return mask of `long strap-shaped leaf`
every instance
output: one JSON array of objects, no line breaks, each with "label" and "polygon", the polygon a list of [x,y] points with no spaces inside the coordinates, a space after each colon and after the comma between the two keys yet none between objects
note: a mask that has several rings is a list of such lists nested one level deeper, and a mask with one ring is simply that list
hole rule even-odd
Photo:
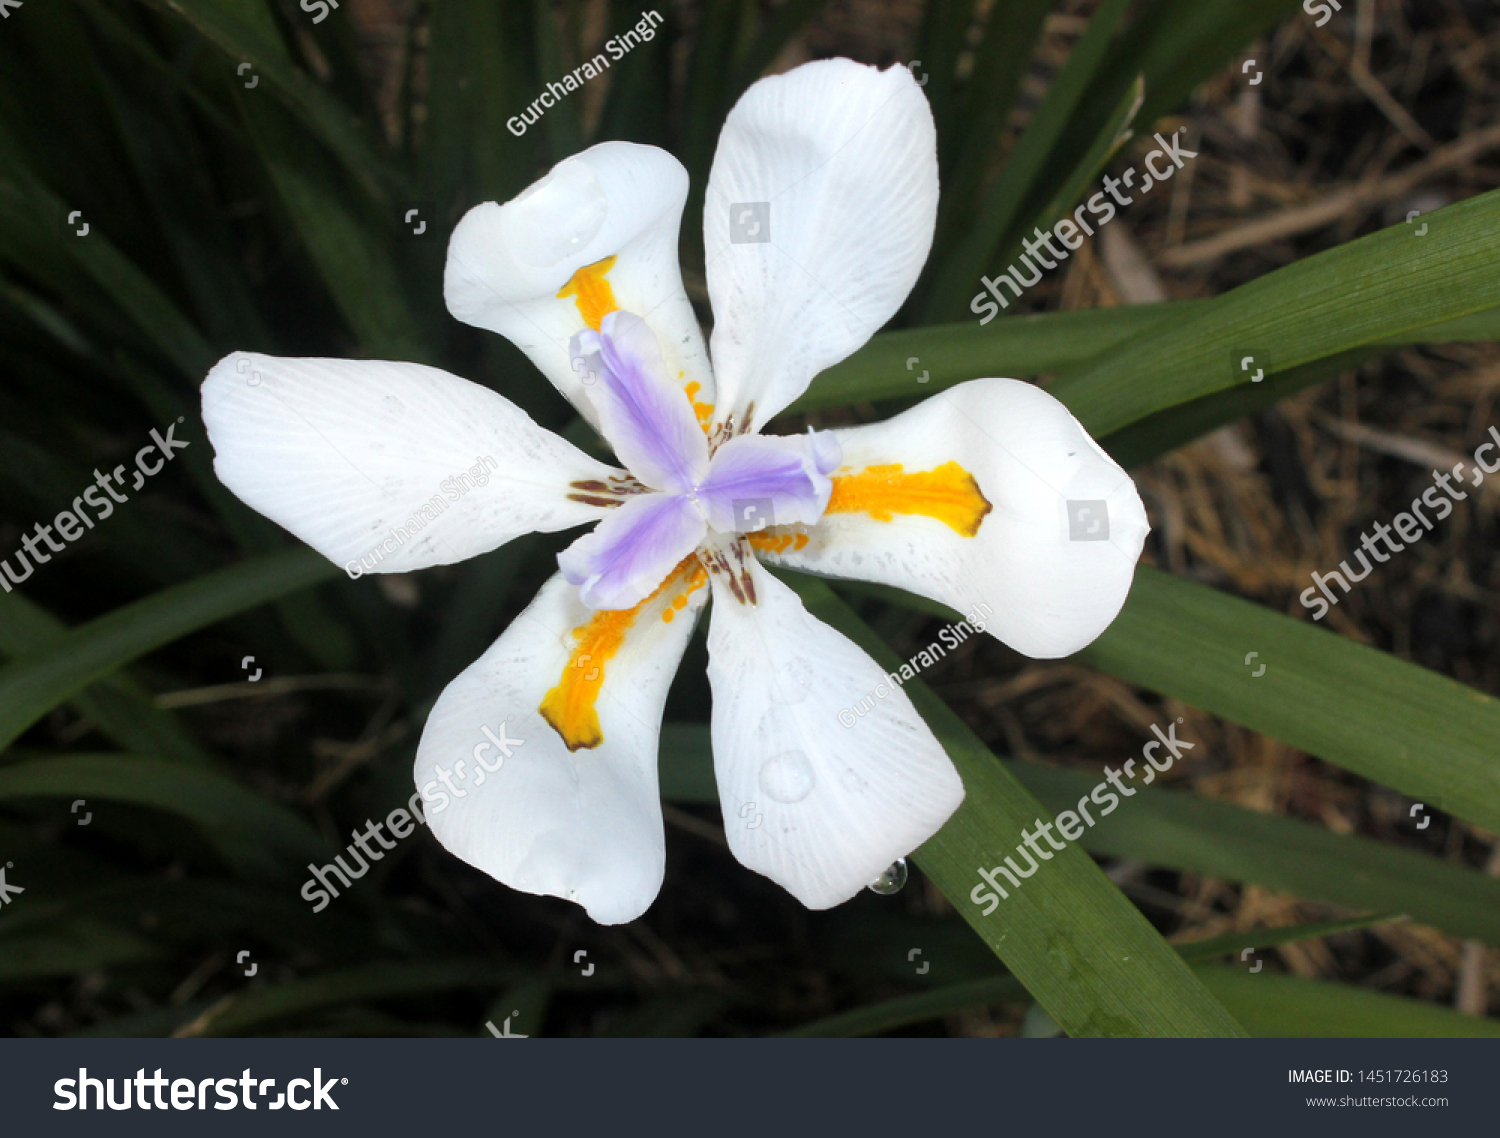
[{"label": "long strap-shaped leaf", "polygon": [[[74,705],[102,731],[125,749],[197,766],[212,766],[216,761],[172,714],[155,708],[148,694],[120,673],[105,678],[73,696]],[[0,596],[0,659],[13,659],[42,648],[67,634],[67,627],[41,607],[15,592]]]},{"label": "long strap-shaped leaf", "polygon": [[1155,412],[1254,380],[1254,375],[1237,365],[1248,355],[1257,371],[1277,372],[1500,305],[1500,191],[1493,191],[1427,216],[1430,232],[1421,238],[1411,226],[1396,226],[1298,262],[1238,288],[1176,326],[1146,332],[1081,373],[1060,379],[1051,389],[1096,437],[1115,431]]},{"label": "long strap-shaped leaf", "polygon": [[[945,826],[916,853],[919,864],[1009,968],[1067,1032],[1074,1036],[1238,1036],[1243,1030],[1205,991],[1170,947],[1077,845],[1058,853],[988,918],[969,899],[980,869],[1000,864],[1045,811],[950,709],[917,680],[904,687],[959,769],[966,791],[965,802]],[[815,615],[847,635],[889,669],[900,665],[895,656],[824,583],[799,575],[787,579]]]},{"label": "long strap-shaped leaf", "polygon": [[1088,30],[1069,55],[1068,61],[1055,79],[1025,134],[1010,155],[966,234],[936,274],[925,309],[928,319],[949,317],[964,310],[967,296],[976,288],[990,257],[1015,224],[1018,214],[1037,177],[1101,63],[1128,5],[1127,0],[1105,0],[1092,16]]},{"label": "long strap-shaped leaf", "polygon": [[[1323,629],[1146,566],[1140,566],[1126,607],[1107,631],[1080,655],[1085,661],[1123,679],[1169,695],[1263,733],[1493,831],[1500,831],[1500,701],[1442,676]],[[1258,678],[1244,662],[1252,650],[1266,669]]]},{"label": "long strap-shaped leaf", "polygon": [[[1500,700],[1413,664],[1315,626],[1147,566],[1138,566],[1130,596],[1109,630],[1076,657],[1129,682],[1158,691],[1272,737],[1491,830],[1500,830]],[[869,590],[917,611],[958,618],[942,605],[893,589]],[[1244,663],[1251,650],[1259,654],[1253,669]],[[1252,674],[1264,662],[1264,674]]]},{"label": "long strap-shaped leaf", "polygon": [[[352,176],[375,202],[386,203],[395,192],[410,192],[401,171],[381,157],[372,142],[371,134],[337,98],[322,89],[311,77],[294,66],[278,42],[261,34],[269,14],[219,0],[144,0],[151,8],[176,14],[224,54],[226,68],[248,62],[265,81],[264,90],[302,121],[339,157]],[[260,28],[236,17],[236,11],[259,18]]]},{"label": "long strap-shaped leaf", "polygon": [[0,768],[0,800],[30,797],[84,798],[128,802],[174,813],[193,821],[204,837],[238,872],[253,878],[272,879],[328,852],[316,831],[295,814],[215,772],[138,756],[102,755],[69,755],[28,761]]},{"label": "long strap-shaped leaf", "polygon": [[[1249,1027],[1252,1036],[1272,1038],[1305,1037],[1471,1038],[1500,1036],[1500,1025],[1493,1019],[1465,1015],[1425,1002],[1329,982],[1307,980],[1283,974],[1202,964],[1194,970],[1199,979]],[[1024,991],[1013,976],[1001,976],[967,981],[893,999],[814,1022],[787,1034],[800,1037],[844,1037],[875,1034],[981,1005],[1024,999]],[[1238,939],[1242,942],[1254,938],[1261,947],[1338,930],[1297,927],[1289,930],[1259,930]],[[1199,959],[1197,943],[1180,948],[1186,959]],[[1356,928],[1368,920],[1341,923]]]},{"label": "long strap-shaped leaf", "polygon": [[184,635],[334,576],[339,570],[311,549],[301,547],[248,561],[157,593],[74,629],[41,649],[0,668],[0,749],[5,748],[48,711],[92,683],[129,662]]},{"label": "long strap-shaped leaf", "polygon": [[1218,965],[1204,965],[1195,971],[1212,992],[1241,1015],[1254,1038],[1492,1038],[1500,1036],[1500,1022],[1488,1017],[1464,1015],[1435,1004],[1333,982],[1308,980],[1288,974],[1263,972],[1259,974]]},{"label": "long strap-shaped leaf", "polygon": [[[1026,999],[1026,990],[1014,976],[1003,974],[994,976],[977,977],[886,1000],[820,1019],[784,1034],[790,1037],[848,1037],[872,1035],[951,1014],[966,1008],[1004,1002],[1020,1002]],[[1251,944],[1259,949],[1366,927],[1390,918],[1374,916],[1264,929],[1173,946],[1187,962],[1207,962]]]},{"label": "long strap-shaped leaf", "polygon": [[[1149,864],[1259,885],[1351,909],[1402,913],[1448,933],[1500,946],[1500,881],[1464,865],[1359,836],[1335,834],[1320,825],[1183,792],[1139,788],[1129,810],[1119,810],[1086,832],[1080,842],[1092,854],[1135,858]],[[718,803],[708,724],[667,723],[663,727],[660,764],[661,794],[668,801]],[[1100,774],[1030,762],[1007,761],[1007,768],[1053,815],[1078,803],[1100,780]]]},{"label": "long strap-shaped leaf", "polygon": [[[1130,857],[1150,864],[1256,884],[1352,909],[1397,912],[1455,935],[1500,945],[1500,881],[1463,865],[1360,836],[1336,834],[1321,826],[1282,815],[1250,809],[1188,793],[1139,788],[1129,810],[1120,809],[1085,833],[1081,843],[1093,854]],[[1050,810],[1070,809],[1098,783],[1101,776],[1024,761],[1008,764],[1019,780]]]},{"label": "long strap-shaped leaf", "polygon": [[[789,410],[794,413],[858,402],[921,397],[978,377],[1021,377],[1083,370],[1113,358],[1119,349],[1143,333],[1179,328],[1221,302],[1219,298],[1011,317],[981,328],[976,322],[945,324],[878,334],[853,356],[820,374]],[[1297,369],[1275,372],[1260,383],[1236,386],[1162,413],[1161,419],[1178,411],[1208,425],[1172,437],[1180,442],[1266,406],[1296,389]],[[1376,354],[1413,344],[1500,340],[1500,307],[1393,334],[1357,350]],[[1342,353],[1303,367],[1346,359]]]}]

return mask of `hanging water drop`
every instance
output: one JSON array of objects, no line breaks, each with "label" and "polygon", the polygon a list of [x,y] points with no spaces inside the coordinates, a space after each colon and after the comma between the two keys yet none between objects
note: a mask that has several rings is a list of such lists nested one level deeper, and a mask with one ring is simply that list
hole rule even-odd
[{"label": "hanging water drop", "polygon": [[874,881],[869,884],[868,888],[873,892],[883,895],[890,895],[899,892],[906,882],[908,877],[907,863],[905,858],[898,858]]}]

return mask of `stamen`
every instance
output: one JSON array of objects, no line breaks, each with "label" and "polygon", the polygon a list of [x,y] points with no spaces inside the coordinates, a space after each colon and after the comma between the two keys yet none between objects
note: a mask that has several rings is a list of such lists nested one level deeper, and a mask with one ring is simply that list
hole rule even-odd
[{"label": "stamen", "polygon": [[572,492],[566,495],[568,500],[600,507],[616,507],[622,505],[627,497],[650,492],[648,488],[632,477],[611,475],[607,483],[599,480],[577,480],[570,483],[569,488]]},{"label": "stamen", "polygon": [[833,476],[833,491],[825,513],[864,512],[879,522],[891,522],[895,514],[916,514],[940,521],[962,536],[976,536],[985,517],[993,508],[970,473],[956,462],[951,461],[928,471],[905,473],[902,463],[874,465],[854,473]]},{"label": "stamen", "polygon": [[[716,545],[700,547],[699,554],[707,571],[716,575],[724,582],[737,602],[742,605],[756,606],[757,600],[753,575],[746,561],[754,559],[748,556],[744,535],[737,535],[732,544],[725,546]],[[725,552],[726,547],[736,563],[731,565],[730,558]]]}]

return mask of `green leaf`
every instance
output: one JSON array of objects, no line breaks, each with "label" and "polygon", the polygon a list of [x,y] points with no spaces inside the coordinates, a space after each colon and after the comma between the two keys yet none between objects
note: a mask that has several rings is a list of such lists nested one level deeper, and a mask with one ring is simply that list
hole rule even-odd
[{"label": "green leaf", "polygon": [[950,232],[965,228],[978,206],[980,193],[1006,137],[1010,116],[1052,4],[1050,0],[1014,0],[993,4],[953,121],[962,126],[939,148],[943,174],[936,248],[948,249]]},{"label": "green leaf", "polygon": [[177,97],[153,89],[170,87],[164,80],[144,82],[131,59],[129,81],[118,80],[109,68],[100,67],[96,76],[109,95],[108,102],[137,177],[146,194],[164,244],[170,249],[185,291],[198,314],[199,322],[219,342],[237,342],[246,349],[269,350],[273,341],[255,305],[207,172],[209,158],[195,137]]},{"label": "green leaf", "polygon": [[390,205],[393,191],[406,196],[410,189],[399,170],[378,154],[367,130],[337,98],[322,89],[312,78],[294,66],[280,42],[264,8],[256,5],[262,15],[256,26],[237,17],[233,11],[251,12],[244,5],[222,0],[143,0],[150,8],[179,17],[222,53],[225,73],[237,78],[239,64],[250,63],[261,80],[257,87],[310,129],[341,162],[367,195],[376,203]]},{"label": "green leaf", "polygon": [[[1353,909],[1402,913],[1453,935],[1500,945],[1500,881],[1463,865],[1361,837],[1337,835],[1306,821],[1248,809],[1184,792],[1139,788],[1128,804],[1086,831],[1081,844],[1094,855],[1126,857],[1157,865],[1265,887]],[[1051,811],[1069,809],[1103,780],[1101,775],[1025,762],[1008,764],[1018,779]]]},{"label": "green leaf", "polygon": [[954,115],[959,58],[967,46],[968,34],[974,19],[975,0],[950,0],[945,3],[929,3],[922,6],[922,22],[913,54],[922,57],[912,63],[913,76],[922,84],[936,126],[940,166],[968,125]]},{"label": "green leaf", "polygon": [[710,729],[707,724],[668,723],[663,723],[659,748],[659,777],[662,798],[671,801],[716,804],[720,802],[711,749]]},{"label": "green leaf", "polygon": [[[122,675],[111,675],[79,692],[71,702],[103,732],[125,749],[174,761],[203,766],[213,765],[216,760],[200,745],[175,717],[154,707],[149,694]],[[0,658],[12,659],[41,650],[66,634],[67,626],[39,606],[16,593],[0,595]]]},{"label": "green leaf", "polygon": [[1043,374],[1083,366],[1145,332],[1179,322],[1209,302],[1195,300],[1157,306],[1128,306],[1049,314],[1016,316],[981,327],[977,321],[879,333],[855,354],[817,376],[806,393],[788,408],[793,413],[869,400],[923,397],[961,382],[984,377],[1017,377]]},{"label": "green leaf", "polygon": [[469,207],[484,201],[507,201],[527,185],[534,173],[534,142],[515,136],[504,124],[538,96],[529,89],[523,39],[527,21],[524,6],[476,2],[433,5],[430,32],[428,119],[423,135],[422,170],[427,187],[438,197],[439,217],[451,225]]},{"label": "green leaf", "polygon": [[1492,191],[1426,216],[1431,230],[1426,238],[1414,239],[1409,226],[1392,227],[1290,265],[1233,290],[1174,327],[1145,332],[1084,371],[1060,379],[1051,389],[1095,436],[1106,435],[1155,412],[1253,380],[1234,361],[1253,352],[1256,366],[1271,374],[1500,305],[1500,275],[1493,270],[1500,253],[1500,191]]},{"label": "green leaf", "polygon": [[[788,409],[791,414],[864,401],[923,397],[974,378],[997,377],[1017,378],[1074,371],[1107,361],[1136,336],[1180,327],[1220,302],[1217,298],[1011,317],[982,326],[975,321],[876,334],[855,354],[817,376],[806,393]],[[1492,308],[1447,321],[1395,333],[1368,347],[1268,376],[1262,383],[1240,385],[1139,421],[1183,441],[1270,404],[1291,391],[1333,375],[1365,358],[1414,344],[1500,340],[1500,308]],[[1132,426],[1103,438],[1132,440],[1132,455],[1151,449],[1149,443],[1135,444]]]},{"label": "green leaf", "polygon": [[174,813],[193,821],[204,837],[237,872],[254,878],[275,879],[307,861],[324,857],[328,851],[316,832],[297,816],[214,772],[136,756],[94,755],[67,755],[0,766],[0,801],[36,797],[82,798],[126,802]]},{"label": "green leaf", "polygon": [[471,987],[497,987],[519,978],[518,969],[483,958],[413,963],[375,963],[236,993],[173,1034],[189,1037],[216,1037],[264,1033],[264,1026],[275,1021],[352,1002],[411,996]]},{"label": "green leaf", "polygon": [[[871,1004],[809,1023],[784,1034],[789,1037],[844,1038],[873,1035],[948,1015],[971,1007],[1027,1000],[1027,990],[1010,974],[968,980]],[[1225,938],[1218,938],[1174,946],[1185,961],[1203,961],[1250,945],[1263,948],[1278,944],[1322,937],[1367,926],[1390,918],[1363,917],[1295,926],[1259,929]]]},{"label": "green leaf", "polygon": [[[675,11],[669,8],[651,41],[636,46],[621,60],[612,63],[607,100],[592,141],[613,140],[629,141],[671,149],[673,145],[673,128],[671,108],[672,77],[672,46],[674,42]],[[637,26],[644,15],[652,11],[655,0],[631,0],[624,4],[611,5],[611,34],[619,35]],[[807,0],[796,0],[777,9],[773,22],[796,16],[795,9],[806,6]]]},{"label": "green leaf", "polygon": [[[749,13],[744,0],[705,0],[700,9],[694,49],[688,60],[688,88],[686,102],[686,135],[682,158],[692,177],[694,189],[705,183],[711,158],[727,107],[734,97],[726,88],[726,79],[734,75],[733,65]],[[690,200],[688,217],[696,216]]]},{"label": "green leaf", "polygon": [[[914,854],[921,868],[1064,1029],[1074,1036],[1232,1036],[1242,1034],[1236,1022],[1202,992],[1178,957],[1078,846],[1068,846],[1006,902],[1007,912],[984,918],[970,896],[980,867],[995,866],[1020,843],[1020,834],[1044,811],[958,717],[917,680],[903,686],[963,777],[965,802],[943,828]],[[799,576],[787,579],[813,614],[851,638],[886,668],[898,667],[899,660],[822,582]]]},{"label": "green leaf", "polygon": [[[953,317],[966,310],[967,301],[989,261],[1020,218],[1022,208],[1045,163],[1076,110],[1088,84],[1092,80],[1129,5],[1129,0],[1103,0],[1092,16],[1088,30],[1072,50],[1065,65],[1054,80],[1025,134],[1010,155],[961,243],[942,261],[924,307],[927,321]],[[1111,99],[1111,109],[1119,99]]]},{"label": "green leaf", "polygon": [[[1500,1037],[1500,1020],[1464,1015],[1439,1006],[1336,983],[1309,980],[1265,971],[1255,974],[1237,969],[1204,965],[1195,970],[1206,986],[1245,1024],[1252,1036],[1266,1038],[1489,1038]],[[1382,1095],[1382,1086],[1361,1085],[1360,1094]]]},{"label": "green leaf", "polygon": [[133,660],[188,633],[336,575],[337,567],[306,547],[264,556],[199,578],[148,597],[74,629],[46,646],[0,668],[0,750],[14,742],[26,729],[62,701]]},{"label": "green leaf", "polygon": [[[31,174],[14,136],[0,123],[0,231],[17,225],[32,231],[26,243],[34,243],[40,233],[54,234],[50,251],[65,250],[68,257],[128,317],[143,338],[186,375],[204,375],[218,356],[198,330],[144,272],[135,266],[110,240],[108,228],[95,218],[86,237],[64,241],[60,222],[69,212],[62,199]],[[0,232],[0,254],[14,255],[26,247],[18,242],[14,245]],[[33,258],[18,259],[19,268],[31,269],[36,266]]]},{"label": "green leaf", "polygon": [[[1493,831],[1500,831],[1500,700],[1439,675],[1323,629],[1145,566],[1138,566],[1130,597],[1116,622],[1078,658],[1124,680],[1166,694],[1260,732]],[[1256,678],[1244,660],[1248,652],[1257,651],[1266,671]]]},{"label": "green leaf", "polygon": [[1248,43],[1298,6],[1298,0],[1161,0],[1143,7],[1120,37],[1091,84],[1054,155],[1039,180],[1042,186],[1057,184],[1074,168],[1089,139],[1098,132],[1109,107],[1114,106],[1137,76],[1144,76],[1146,99],[1139,120],[1148,126],[1185,103],[1197,86],[1225,68]]},{"label": "green leaf", "polygon": [[1268,408],[1289,395],[1342,374],[1398,348],[1417,343],[1444,343],[1500,340],[1500,309],[1487,309],[1477,313],[1402,333],[1392,338],[1271,374],[1260,383],[1242,384],[1157,412],[1101,439],[1101,445],[1128,470],[1226,424]]},{"label": "green leaf", "polygon": [[1393,350],[1387,345],[1373,345],[1359,348],[1268,375],[1260,383],[1242,384],[1153,413],[1099,439],[1100,444],[1124,469],[1132,469],[1229,423],[1265,410],[1294,393],[1337,377]]},{"label": "green leaf", "polygon": [[10,933],[7,919],[0,916],[0,982],[71,976],[109,967],[152,959],[161,955],[156,947],[125,928],[80,915],[66,921]]},{"label": "green leaf", "polygon": [[[383,221],[351,198],[337,169],[323,159],[322,151],[308,145],[305,131],[281,107],[253,97],[255,92],[233,91],[252,140],[279,197],[347,325],[359,339],[363,351],[375,358],[431,363],[435,358],[425,343],[402,283],[406,276],[393,251],[394,210]],[[434,301],[439,294],[438,279],[429,281]]]},{"label": "green leaf", "polygon": [[1120,93],[1138,74],[1146,77],[1147,98],[1141,121],[1151,123],[1181,106],[1201,83],[1223,70],[1247,44],[1300,6],[1300,0],[1166,0],[1143,9],[1125,32],[1085,98],[1084,105],[1098,115],[1098,107],[1118,98]]},{"label": "green leaf", "polygon": [[[1248,883],[1353,909],[1400,913],[1454,935],[1500,946],[1500,880],[1458,864],[1357,836],[1340,836],[1311,823],[1180,792],[1139,787],[1127,810],[1121,808],[1086,831],[1081,843],[1091,854],[1131,858],[1154,865]],[[659,767],[662,797],[670,801],[718,804],[708,725],[668,723],[663,726]],[[1005,766],[1052,815],[1073,806],[1102,780],[1102,775],[1007,759]]]},{"label": "green leaf", "polygon": [[742,50],[736,63],[734,75],[720,98],[719,116],[721,120],[746,89],[759,79],[791,40],[826,7],[828,0],[784,0],[766,19],[764,25]]},{"label": "green leaf", "polygon": [[[565,59],[555,17],[549,0],[532,0],[532,19],[534,38],[533,56],[541,82],[560,82],[570,69]],[[564,97],[549,109],[539,124],[548,139],[551,160],[554,164],[583,149],[581,113],[581,101]]]},{"label": "green leaf", "polygon": [[[212,568],[223,561],[218,549],[193,525],[185,523],[175,512],[164,513],[155,492],[135,497],[110,517],[107,542],[102,534],[82,548],[106,554],[117,568],[132,571],[153,584],[171,583]],[[94,483],[96,454],[86,454],[81,462],[64,462],[40,444],[0,426],[0,484],[7,492],[8,504],[18,512],[49,519]],[[148,426],[140,425],[140,437],[149,442]],[[49,443],[62,443],[62,439],[49,439]],[[25,433],[37,437],[32,429]]]},{"label": "green leaf", "polygon": [[[1071,212],[1088,187],[1098,179],[1112,158],[1133,135],[1132,125],[1136,120],[1144,100],[1145,93],[1143,76],[1128,87],[1117,106],[1069,177],[1063,181],[1039,216],[1026,222],[1024,227],[1051,230],[1058,220]],[[1022,252],[1019,242],[1012,246],[1012,255],[1004,260],[1009,263]]]}]

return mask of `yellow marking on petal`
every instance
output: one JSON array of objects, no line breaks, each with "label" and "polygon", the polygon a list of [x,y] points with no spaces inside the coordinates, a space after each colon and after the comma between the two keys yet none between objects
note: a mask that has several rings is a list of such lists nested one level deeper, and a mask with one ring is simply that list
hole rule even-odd
[{"label": "yellow marking on petal", "polygon": [[809,535],[805,533],[756,531],[745,535],[753,549],[762,552],[777,554],[786,552],[788,549],[801,550],[809,543]]},{"label": "yellow marking on petal", "polygon": [[688,559],[696,563],[682,592],[677,595],[663,612],[662,617],[663,622],[670,623],[675,619],[676,611],[684,609],[688,603],[690,594],[705,585],[707,581],[707,575],[706,571],[693,555]]},{"label": "yellow marking on petal", "polygon": [[746,536],[753,549],[761,552],[772,553],[781,553],[792,543],[789,535],[760,532],[753,532],[746,535]]},{"label": "yellow marking on petal", "polygon": [[974,537],[992,507],[970,473],[956,462],[950,461],[929,471],[906,473],[900,463],[874,465],[854,473],[834,475],[832,495],[825,513],[865,512],[877,521],[889,523],[896,514],[926,516],[947,525],[962,536]]},{"label": "yellow marking on petal", "polygon": [[615,264],[616,256],[612,255],[593,264],[580,268],[558,294],[558,298],[576,297],[576,304],[586,324],[593,330],[598,331],[603,317],[618,308],[611,285],[604,277]]},{"label": "yellow marking on petal", "polygon": [[[711,428],[711,420],[715,405],[698,402],[696,397],[701,388],[701,383],[694,381],[687,384],[685,390],[701,428],[708,434]],[[679,379],[684,374],[679,372]]]},{"label": "yellow marking on petal", "polygon": [[544,697],[538,709],[543,718],[556,730],[570,751],[595,748],[603,743],[603,735],[597,712],[597,700],[606,678],[606,666],[624,644],[628,633],[644,609],[673,588],[680,587],[683,592],[667,604],[663,619],[670,622],[674,607],[685,607],[687,595],[703,585],[708,577],[695,556],[690,554],[671,571],[651,595],[630,610],[596,610],[587,622],[572,631],[574,645],[557,684]]}]

